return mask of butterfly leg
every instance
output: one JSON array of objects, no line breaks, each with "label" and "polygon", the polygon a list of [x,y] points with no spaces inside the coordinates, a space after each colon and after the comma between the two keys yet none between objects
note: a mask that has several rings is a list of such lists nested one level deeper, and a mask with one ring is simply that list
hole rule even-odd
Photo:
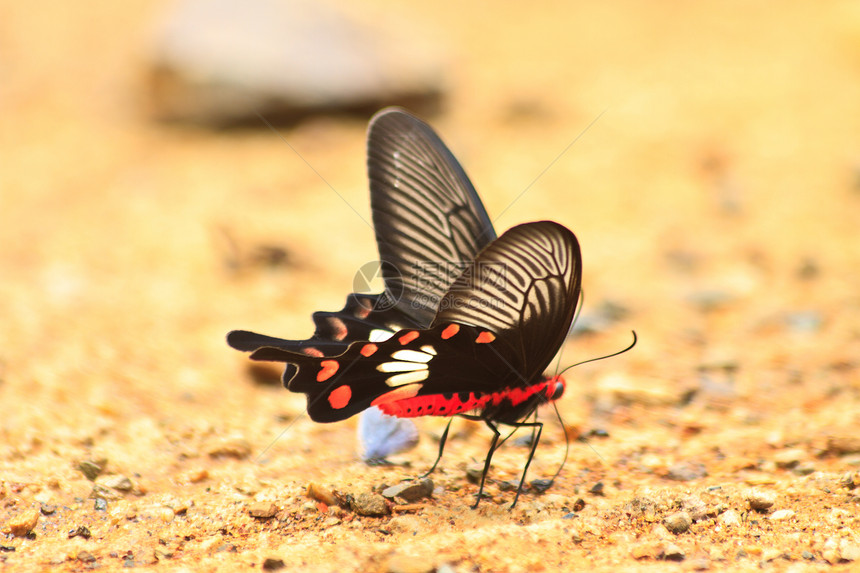
[{"label": "butterfly leg", "polygon": [[448,423],[440,439],[440,443],[439,452],[437,458],[432,466],[425,474],[421,475],[418,479],[423,479],[430,475],[435,469],[440,461],[442,457],[444,448],[446,443],[450,428],[453,421],[453,417]]},{"label": "butterfly leg", "polygon": [[509,509],[513,509],[517,502],[522,490],[524,483],[525,485],[526,474],[530,464],[534,456],[542,433],[543,423],[539,422],[521,422],[515,425],[517,428],[524,427],[531,427],[533,430],[533,437],[529,455],[521,476],[514,500]]},{"label": "butterfly leg", "polygon": [[484,420],[486,424],[494,433],[486,458],[483,470],[481,475],[481,479],[476,501],[472,508],[473,509],[477,508],[480,502],[485,482],[490,466],[492,457],[498,446],[498,442],[501,435],[496,425],[488,420]]}]

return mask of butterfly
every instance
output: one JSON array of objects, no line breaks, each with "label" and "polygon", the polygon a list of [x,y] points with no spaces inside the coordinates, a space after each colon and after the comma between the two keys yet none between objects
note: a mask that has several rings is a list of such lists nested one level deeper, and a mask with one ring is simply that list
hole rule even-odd
[{"label": "butterfly", "polygon": [[[571,325],[580,293],[582,258],[576,237],[569,229],[555,222],[543,221],[514,226],[485,248],[450,286],[429,329],[404,328],[382,342],[353,341],[344,353],[334,356],[313,356],[276,347],[262,347],[251,353],[251,359],[286,362],[294,366],[285,382],[288,390],[306,394],[310,419],[325,423],[343,420],[374,405],[387,414],[400,417],[464,415],[470,419],[482,421],[494,432],[482,475],[477,507],[492,457],[500,437],[498,423],[537,430],[529,457],[530,464],[543,428],[540,422],[524,422],[540,405],[560,398],[566,385],[561,377],[546,377],[542,374],[563,342]],[[513,505],[517,502],[528,467],[527,463]]]},{"label": "butterfly", "polygon": [[[242,331],[231,332],[227,341],[235,348],[251,352],[254,359],[287,362],[283,380],[290,390],[307,393],[310,418],[323,422],[338,421],[374,406],[388,414],[403,417],[422,415],[459,415],[486,422],[494,436],[484,467],[478,499],[500,436],[496,424],[533,427],[537,433],[514,501],[515,505],[539,438],[540,423],[522,421],[542,403],[558,398],[565,388],[562,379],[543,379],[542,372],[562,343],[572,320],[579,294],[581,258],[576,238],[565,227],[545,221],[514,228],[481,251],[495,236],[490,220],[462,167],[430,127],[402,110],[391,109],[378,113],[371,122],[368,137],[368,171],[371,183],[371,204],[386,291],[378,295],[350,294],[342,311],[314,313],[316,330],[311,340],[293,341]],[[441,439],[438,463],[447,435],[447,428]],[[431,344],[417,344],[412,336]]]},{"label": "butterfly", "polygon": [[[435,315],[438,302],[459,273],[496,235],[487,213],[474,187],[462,167],[445,144],[429,125],[401,108],[386,108],[375,115],[369,123],[367,141],[367,162],[372,214],[385,290],[378,294],[350,293],[342,310],[313,313],[314,335],[308,340],[288,340],[236,329],[228,335],[228,343],[236,349],[250,352],[262,347],[271,346],[313,355],[340,354],[354,340],[383,340],[404,327],[427,328]],[[383,460],[386,456],[417,442],[417,432],[410,421],[363,415],[358,429],[363,459],[369,463]],[[292,376],[292,365],[287,365],[285,380]]]}]

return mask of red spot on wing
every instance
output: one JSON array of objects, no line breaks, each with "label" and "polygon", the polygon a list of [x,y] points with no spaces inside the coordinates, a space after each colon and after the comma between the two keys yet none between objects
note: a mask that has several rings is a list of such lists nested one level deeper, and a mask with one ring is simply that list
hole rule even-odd
[{"label": "red spot on wing", "polygon": [[452,337],[457,334],[460,328],[459,324],[454,324],[452,323],[443,330],[441,334],[441,338],[446,340]]},{"label": "red spot on wing", "polygon": [[350,402],[352,393],[351,388],[347,385],[342,385],[330,392],[328,398],[329,403],[333,409],[341,409],[347,406]]},{"label": "red spot on wing", "polygon": [[477,343],[489,343],[495,340],[495,335],[487,331],[482,331],[478,336],[475,341]]},{"label": "red spot on wing", "polygon": [[399,337],[398,339],[401,345],[406,345],[418,338],[419,334],[417,331],[411,331]]},{"label": "red spot on wing", "polygon": [[368,343],[361,348],[360,352],[363,356],[368,357],[374,354],[378,350],[378,346],[372,343]]},{"label": "red spot on wing", "polygon": [[325,354],[316,348],[312,347],[306,347],[301,350],[302,353],[308,356],[322,358]]},{"label": "red spot on wing", "polygon": [[421,384],[411,384],[390,391],[377,397],[371,402],[371,406],[378,406],[385,403],[408,399],[415,397],[420,390],[422,386]]},{"label": "red spot on wing", "polygon": [[373,306],[371,300],[364,298],[360,298],[362,299],[357,299],[358,305],[355,309],[354,313],[356,317],[363,319],[367,318],[369,315]]},{"label": "red spot on wing", "polygon": [[332,377],[337,371],[339,367],[339,363],[334,360],[324,360],[320,362],[321,368],[316,378],[317,382],[322,382]]},{"label": "red spot on wing", "polygon": [[329,325],[332,329],[333,333],[333,338],[338,341],[341,341],[345,339],[348,333],[347,325],[339,318],[335,317],[328,317],[328,321]]}]

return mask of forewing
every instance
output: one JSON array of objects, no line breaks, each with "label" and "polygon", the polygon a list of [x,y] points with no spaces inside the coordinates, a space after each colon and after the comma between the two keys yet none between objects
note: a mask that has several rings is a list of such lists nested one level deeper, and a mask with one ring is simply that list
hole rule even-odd
[{"label": "forewing", "polygon": [[517,373],[522,384],[530,384],[541,375],[563,342],[573,318],[580,291],[581,275],[581,254],[576,236],[562,225],[549,221],[541,221],[517,226],[507,231],[480,253],[474,262],[454,282],[442,300],[434,323],[459,322],[481,327],[493,332],[513,350],[511,356],[501,356]]},{"label": "forewing", "polygon": [[428,125],[401,109],[389,108],[378,113],[370,122],[367,145],[368,151],[367,165],[371,192],[371,206],[380,260],[388,264],[382,270],[386,288],[385,296],[406,314],[413,317],[425,327],[433,320],[439,301],[450,285],[482,248],[495,238],[494,229],[481,201],[462,167],[442,141]]}]

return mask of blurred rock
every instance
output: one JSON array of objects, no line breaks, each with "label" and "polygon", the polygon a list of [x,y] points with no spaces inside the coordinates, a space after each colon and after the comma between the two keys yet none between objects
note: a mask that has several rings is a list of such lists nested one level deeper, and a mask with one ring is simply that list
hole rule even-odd
[{"label": "blurred rock", "polygon": [[707,476],[707,470],[703,463],[682,461],[675,464],[668,468],[666,478],[676,481],[690,481],[703,478]]},{"label": "blurred rock", "polygon": [[834,433],[827,438],[827,452],[838,456],[860,452],[860,436],[855,432],[848,430],[843,430]]},{"label": "blurred rock", "polygon": [[816,311],[798,311],[798,312],[785,313],[784,320],[790,331],[797,333],[814,333],[818,331],[823,323],[823,319],[820,313]]},{"label": "blurred rock", "polygon": [[439,49],[423,36],[415,22],[397,23],[387,16],[380,21],[372,20],[351,4],[331,1],[288,0],[178,0],[161,23],[151,44],[148,78],[152,112],[161,120],[190,122],[220,127],[259,122],[256,112],[272,122],[293,122],[309,114],[324,112],[357,112],[368,114],[385,105],[395,103],[427,113],[437,109],[443,89],[443,57]]}]

